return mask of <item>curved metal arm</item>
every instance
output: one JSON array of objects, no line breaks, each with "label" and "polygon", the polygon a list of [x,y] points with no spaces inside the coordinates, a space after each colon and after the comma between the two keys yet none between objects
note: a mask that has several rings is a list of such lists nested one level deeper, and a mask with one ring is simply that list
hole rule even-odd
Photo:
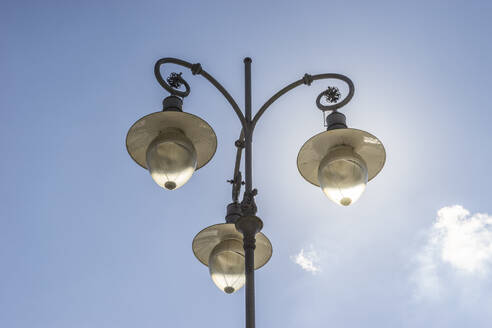
[{"label": "curved metal arm", "polygon": [[242,129],[239,137],[237,141],[236,139],[235,145],[237,149],[236,152],[236,158],[233,175],[233,180],[234,182],[232,190],[232,196],[233,202],[237,202],[241,188],[242,183],[243,184],[242,180],[242,176],[240,170],[242,151],[245,145],[244,144],[244,130]]},{"label": "curved metal arm", "polygon": [[230,104],[237,115],[241,123],[243,129],[247,128],[246,127],[246,121],[244,116],[239,107],[234,99],[224,87],[214,78],[203,69],[199,63],[195,64],[190,63],[179,59],[170,57],[166,57],[158,60],[155,65],[154,70],[155,75],[160,85],[169,92],[176,95],[180,96],[180,93],[185,93],[174,89],[166,83],[162,77],[160,70],[160,66],[166,63],[171,63],[179,65],[190,69],[193,75],[197,74],[201,75],[205,78],[220,91]]},{"label": "curved metal arm", "polygon": [[354,94],[355,90],[353,82],[346,76],[341,74],[331,73],[324,73],[326,74],[309,75],[305,74],[303,78],[288,85],[279,91],[270,98],[259,110],[254,117],[252,121],[252,128],[254,128],[259,119],[262,115],[269,107],[273,103],[279,98],[283,95],[295,88],[303,84],[310,86],[312,82],[316,80],[329,79],[336,79],[341,80],[348,84],[349,88],[349,92],[345,99],[339,103],[330,106],[326,106],[326,110],[335,110],[342,107],[348,103],[352,98]]}]

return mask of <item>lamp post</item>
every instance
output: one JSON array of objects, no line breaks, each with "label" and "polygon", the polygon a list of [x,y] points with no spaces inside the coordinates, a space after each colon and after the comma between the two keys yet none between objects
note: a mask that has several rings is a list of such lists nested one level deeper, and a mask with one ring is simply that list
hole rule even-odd
[{"label": "lamp post", "polygon": [[[129,154],[139,165],[148,170],[156,183],[165,189],[172,190],[180,187],[190,179],[194,172],[209,162],[217,149],[217,137],[209,124],[197,116],[183,112],[183,99],[190,94],[190,86],[180,74],[173,73],[164,81],[160,68],[167,63],[177,64],[190,69],[193,75],[201,75],[217,88],[227,100],[236,114],[242,126],[239,138],[235,143],[237,149],[233,180],[228,180],[232,185],[232,202],[227,207],[226,223],[213,225],[204,229],[195,236],[192,247],[195,255],[199,261],[208,266],[213,282],[226,293],[233,293],[245,284],[246,306],[246,328],[255,328],[254,271],[267,263],[272,254],[272,246],[267,237],[262,233],[263,221],[256,215],[257,209],[254,198],[257,192],[253,187],[252,164],[252,138],[256,124],[265,111],[281,96],[301,85],[310,86],[315,80],[336,79],[345,82],[350,90],[342,101],[338,88],[330,87],[319,94],[316,100],[317,107],[324,112],[331,111],[326,120],[327,130],[314,136],[302,146],[297,159],[298,170],[307,181],[321,188],[328,198],[342,206],[349,206],[361,196],[368,181],[375,177],[384,165],[386,155],[382,143],[374,136],[365,131],[347,128],[345,115],[337,111],[350,101],[354,94],[354,85],[348,77],[340,74],[329,73],[314,75],[305,74],[302,78],[286,86],[271,97],[253,117],[251,101],[251,58],[245,58],[245,99],[244,114],[228,91],[198,64],[194,64],[175,58],[162,58],[155,63],[154,71],[157,81],[171,95],[163,100],[163,110],[143,117],[132,126],[127,135],[126,144]],[[243,183],[240,168],[243,148],[245,153],[245,180]],[[242,199],[238,202],[242,184],[245,188]],[[330,104],[322,104],[323,98]]]}]

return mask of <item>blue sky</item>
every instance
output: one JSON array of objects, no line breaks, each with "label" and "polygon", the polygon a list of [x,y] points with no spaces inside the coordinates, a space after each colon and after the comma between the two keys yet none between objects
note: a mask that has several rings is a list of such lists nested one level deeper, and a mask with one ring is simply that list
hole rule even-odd
[{"label": "blue sky", "polygon": [[323,130],[321,113],[314,106],[316,95],[330,84],[325,81],[302,87],[279,100],[262,118],[255,133],[253,185],[258,189],[258,213],[275,251],[269,263],[257,272],[257,327],[488,327],[492,318],[492,290],[491,123],[489,90],[492,83],[492,3],[485,1],[291,1],[138,1],[3,1],[0,5],[0,65],[1,173],[0,197],[0,327],[241,327],[244,323],[244,290],[226,296],[213,285],[206,268],[193,257],[191,240],[203,227],[222,222],[230,196],[230,187],[225,181],[233,175],[234,145],[240,126],[228,104],[205,80],[181,68],[192,89],[183,109],[204,118],[218,135],[218,152],[209,164],[197,172],[185,186],[171,193],[161,189],[127,154],[124,142],[128,128],[140,117],[158,110],[166,93],[153,78],[153,65],[158,58],[170,56],[201,63],[243,106],[243,57],[253,57],[253,103],[256,109],[280,88],[304,75],[328,72],[346,74],[356,83],[354,100],[344,109],[349,126],[374,133],[386,147],[387,163],[380,175],[370,182],[361,200],[346,209],[335,205],[297,173],[296,154],[307,139]]}]

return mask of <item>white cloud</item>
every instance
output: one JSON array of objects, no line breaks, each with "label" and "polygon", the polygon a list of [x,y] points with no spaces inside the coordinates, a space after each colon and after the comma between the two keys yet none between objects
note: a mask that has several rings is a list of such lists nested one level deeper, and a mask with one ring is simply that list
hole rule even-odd
[{"label": "white cloud", "polygon": [[417,287],[417,297],[429,297],[434,298],[438,297],[442,291],[440,273],[444,270],[452,268],[452,272],[477,277],[485,277],[492,267],[492,215],[476,213],[470,216],[470,212],[459,205],[441,208],[438,212],[436,220],[427,235],[427,243],[416,256],[417,267],[412,278]]},{"label": "white cloud", "polygon": [[306,251],[303,249],[296,255],[291,256],[292,261],[299,265],[304,270],[312,273],[315,274],[321,271],[321,269],[319,265],[319,258],[317,253],[313,248],[311,245],[310,251]]},{"label": "white cloud", "polygon": [[441,290],[440,281],[438,274],[438,260],[436,260],[437,247],[433,240],[429,240],[428,244],[424,247],[416,257],[417,267],[411,278],[411,280],[416,284],[415,297],[418,299],[424,298],[435,299],[439,298]]}]

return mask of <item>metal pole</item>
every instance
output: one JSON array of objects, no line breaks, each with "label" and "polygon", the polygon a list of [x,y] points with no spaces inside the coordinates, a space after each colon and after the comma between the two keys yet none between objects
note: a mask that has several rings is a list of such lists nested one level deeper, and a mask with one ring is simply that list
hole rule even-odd
[{"label": "metal pole", "polygon": [[[255,299],[254,276],[254,260],[255,238],[255,233],[247,232],[243,231],[243,238],[245,254],[245,274],[246,278],[245,291],[246,321],[246,328],[255,328]],[[247,57],[244,59],[245,67],[245,118],[246,122],[245,137],[245,181],[246,179],[245,193],[249,196],[252,192],[252,123],[251,100],[251,58]]]},{"label": "metal pole", "polygon": [[255,328],[255,298],[254,275],[254,259],[255,239],[254,234],[248,235],[250,236],[245,235],[244,238],[245,262],[245,267],[246,283],[245,287],[246,299],[246,328]]},{"label": "metal pole", "polygon": [[245,67],[245,118],[246,122],[245,137],[245,174],[246,184],[245,189],[246,193],[250,193],[252,190],[252,124],[251,96],[251,58],[247,57],[244,59]]}]

